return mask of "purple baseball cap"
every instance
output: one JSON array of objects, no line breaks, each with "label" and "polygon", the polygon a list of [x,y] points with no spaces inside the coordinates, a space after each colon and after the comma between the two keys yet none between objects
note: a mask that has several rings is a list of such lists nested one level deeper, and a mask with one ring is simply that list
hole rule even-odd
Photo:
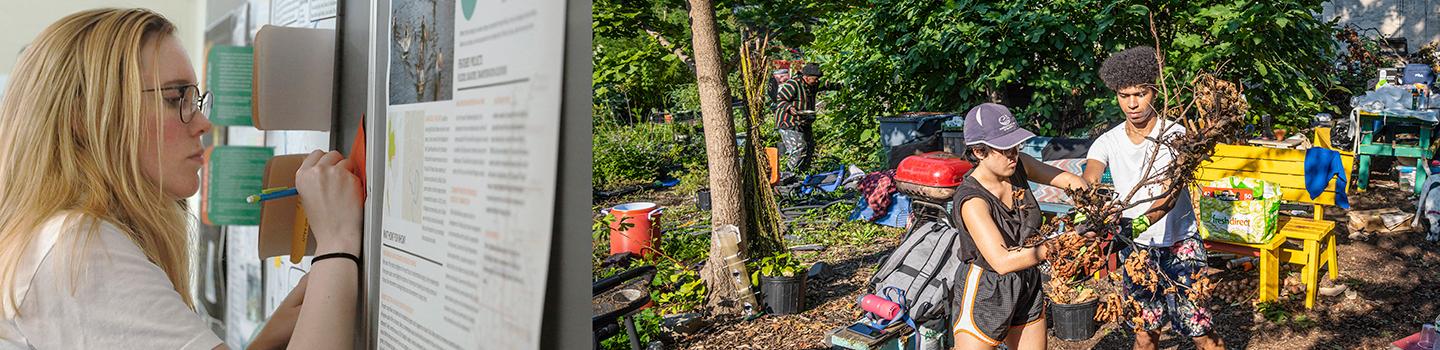
[{"label": "purple baseball cap", "polygon": [[992,103],[983,103],[971,109],[966,115],[964,130],[964,140],[967,145],[984,144],[996,149],[1010,149],[1035,136],[1032,132],[1019,127],[1010,111],[1003,105]]}]

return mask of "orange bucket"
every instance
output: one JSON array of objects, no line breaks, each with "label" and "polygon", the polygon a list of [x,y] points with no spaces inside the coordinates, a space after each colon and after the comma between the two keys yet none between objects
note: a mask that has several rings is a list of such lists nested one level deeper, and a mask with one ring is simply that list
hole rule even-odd
[{"label": "orange bucket", "polygon": [[[613,220],[610,225],[610,255],[628,252],[648,257],[654,249],[653,245],[659,238],[659,233],[654,230],[656,216],[660,215],[666,209],[654,203],[646,202],[636,202],[623,204],[604,210],[604,214],[612,216]],[[632,225],[622,230],[621,223]]]},{"label": "orange bucket", "polygon": [[778,176],[778,148],[774,147],[766,147],[765,149],[768,165],[769,184],[773,186],[777,184],[779,179]]}]

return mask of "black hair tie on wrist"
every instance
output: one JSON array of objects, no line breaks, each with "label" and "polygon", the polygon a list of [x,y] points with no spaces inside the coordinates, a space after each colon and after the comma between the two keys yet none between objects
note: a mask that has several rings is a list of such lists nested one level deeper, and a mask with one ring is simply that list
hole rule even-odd
[{"label": "black hair tie on wrist", "polygon": [[325,259],[336,258],[345,258],[354,261],[357,267],[362,266],[361,261],[359,257],[353,254],[342,252],[335,252],[337,253],[332,253],[320,255],[315,257],[311,260],[311,265]]}]

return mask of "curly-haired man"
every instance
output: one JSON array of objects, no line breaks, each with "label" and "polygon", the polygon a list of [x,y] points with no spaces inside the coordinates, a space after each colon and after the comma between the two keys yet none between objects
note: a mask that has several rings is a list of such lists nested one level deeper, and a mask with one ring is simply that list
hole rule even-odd
[{"label": "curly-haired man", "polygon": [[1174,161],[1170,149],[1155,141],[1163,136],[1187,132],[1182,125],[1160,117],[1153,105],[1157,91],[1155,85],[1161,75],[1155,48],[1140,46],[1117,52],[1104,61],[1099,73],[1107,87],[1114,91],[1125,120],[1097,138],[1090,149],[1083,179],[1096,184],[1108,167],[1111,172],[1116,192],[1126,196],[1137,186],[1142,186],[1131,198],[1135,206],[1123,211],[1122,216],[1129,223],[1130,231],[1117,234],[1129,234],[1136,245],[1121,245],[1120,259],[1128,259],[1137,250],[1146,250],[1152,265],[1169,277],[1161,278],[1156,292],[1136,284],[1121,268],[1122,284],[1129,297],[1141,305],[1138,322],[1126,321],[1136,332],[1135,349],[1157,349],[1160,328],[1168,323],[1175,332],[1193,339],[1198,349],[1223,349],[1221,338],[1212,335],[1211,312],[1188,297],[1187,291],[1193,277],[1205,266],[1206,252],[1196,232],[1196,220],[1188,193],[1182,191],[1148,203],[1139,202],[1162,195],[1164,184],[1147,184],[1142,187],[1147,166],[1152,166],[1150,178],[1163,171]]}]

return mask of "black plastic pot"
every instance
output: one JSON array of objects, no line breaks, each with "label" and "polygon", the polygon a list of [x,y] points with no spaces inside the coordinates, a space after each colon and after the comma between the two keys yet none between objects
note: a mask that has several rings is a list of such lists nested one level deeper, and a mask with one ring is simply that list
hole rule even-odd
[{"label": "black plastic pot", "polygon": [[711,194],[709,189],[701,189],[696,191],[697,201],[697,205],[700,210],[705,211],[711,210]]},{"label": "black plastic pot", "polygon": [[787,277],[781,276],[777,277],[761,276],[759,280],[764,303],[772,314],[794,314],[803,311],[805,298],[805,274],[801,273],[793,277]]},{"label": "black plastic pot", "polygon": [[1093,299],[1088,302],[1077,304],[1068,304],[1050,303],[1050,317],[1053,321],[1054,335],[1058,338],[1069,341],[1081,341],[1089,339],[1098,331],[1098,325],[1094,320],[1098,305],[1098,299]]}]

